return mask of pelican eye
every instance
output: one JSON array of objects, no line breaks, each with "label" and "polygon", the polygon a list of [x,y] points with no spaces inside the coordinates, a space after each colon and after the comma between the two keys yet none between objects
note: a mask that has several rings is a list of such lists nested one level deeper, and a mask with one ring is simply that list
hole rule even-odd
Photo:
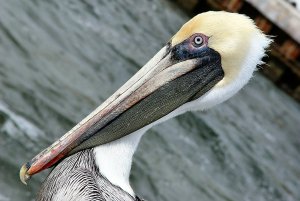
[{"label": "pelican eye", "polygon": [[196,36],[194,39],[194,45],[197,47],[201,46],[203,43],[203,38],[200,36]]}]

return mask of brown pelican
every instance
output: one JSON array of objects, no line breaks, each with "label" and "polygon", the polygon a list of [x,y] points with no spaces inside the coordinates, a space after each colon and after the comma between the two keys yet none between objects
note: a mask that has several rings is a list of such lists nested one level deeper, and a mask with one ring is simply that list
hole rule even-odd
[{"label": "brown pelican", "polygon": [[143,134],[146,130],[159,123],[190,110],[203,110],[225,101],[232,96],[249,81],[257,65],[262,64],[261,60],[270,41],[255,25],[251,19],[243,15],[224,12],[208,12],[197,15],[185,24],[181,28],[161,50],[128,81],[101,105],[62,137],[27,163],[23,165],[20,171],[20,178],[24,183],[33,175],[49,167],[54,167],[42,186],[39,192],[37,200],[41,201],[64,200],[104,200],[108,201],[115,200],[138,200],[129,183],[129,177],[133,155]]}]

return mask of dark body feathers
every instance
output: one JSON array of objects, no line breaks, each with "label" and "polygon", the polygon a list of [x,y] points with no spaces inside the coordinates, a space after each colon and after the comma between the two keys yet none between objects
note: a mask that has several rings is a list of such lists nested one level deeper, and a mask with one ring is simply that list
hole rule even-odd
[{"label": "dark body feathers", "polygon": [[59,163],[51,172],[42,185],[37,197],[36,201],[135,201],[140,199],[134,198],[126,192],[117,186],[112,184],[104,177],[100,173],[96,164],[95,163],[93,149],[88,149],[77,153],[68,157]]}]

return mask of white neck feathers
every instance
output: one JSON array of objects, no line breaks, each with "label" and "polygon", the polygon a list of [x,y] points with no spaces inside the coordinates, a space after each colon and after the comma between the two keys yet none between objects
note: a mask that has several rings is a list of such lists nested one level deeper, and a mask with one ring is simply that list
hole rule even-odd
[{"label": "white neck feathers", "polygon": [[99,146],[94,149],[95,159],[97,165],[99,169],[101,174],[105,177],[113,184],[120,187],[134,197],[135,195],[130,185],[129,179],[132,161],[132,158],[141,138],[146,131],[153,126],[169,119],[183,113],[185,110],[186,112],[184,105],[183,105],[167,115],[156,121],[126,136],[112,142]]},{"label": "white neck feathers", "polygon": [[96,164],[97,164],[101,174],[109,180],[113,184],[120,187],[134,197],[135,196],[134,192],[130,186],[129,179],[133,155],[143,134],[145,133],[144,129],[135,132],[122,138],[106,144],[98,146],[94,149]]}]

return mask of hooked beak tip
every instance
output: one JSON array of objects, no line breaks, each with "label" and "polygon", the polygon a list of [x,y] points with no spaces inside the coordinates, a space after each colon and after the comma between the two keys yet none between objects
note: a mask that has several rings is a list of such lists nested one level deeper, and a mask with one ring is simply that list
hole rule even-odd
[{"label": "hooked beak tip", "polygon": [[19,175],[20,177],[21,182],[26,185],[27,185],[27,180],[31,179],[30,178],[30,174],[29,176],[28,171],[27,164],[25,164],[21,167]]}]

